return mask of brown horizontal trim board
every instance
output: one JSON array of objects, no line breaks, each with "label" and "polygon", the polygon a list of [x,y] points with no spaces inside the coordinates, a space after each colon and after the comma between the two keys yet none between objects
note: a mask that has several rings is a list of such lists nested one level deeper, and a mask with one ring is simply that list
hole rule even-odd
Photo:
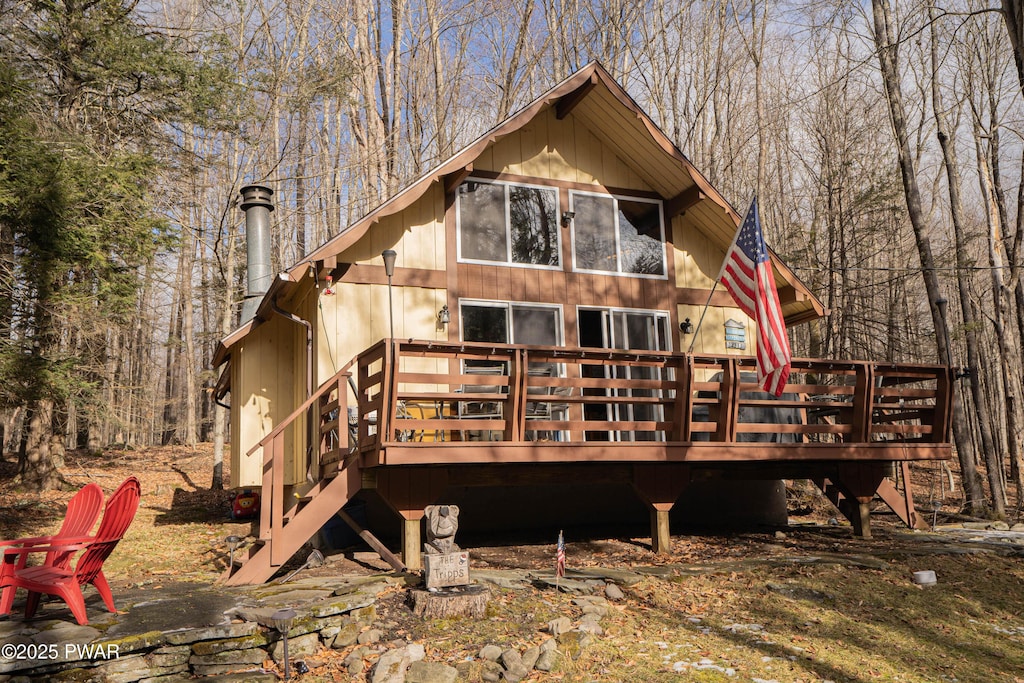
[{"label": "brown horizontal trim board", "polygon": [[546,463],[617,463],[640,462],[644,463],[675,462],[718,464],[764,462],[837,462],[945,460],[951,458],[951,446],[947,444],[916,445],[910,449],[897,442],[827,444],[787,444],[779,446],[756,443],[695,443],[649,442],[642,444],[615,442],[507,443],[503,442],[477,443],[437,443],[387,442],[382,445],[380,464],[392,466],[412,465]]},{"label": "brown horizontal trim board", "polygon": [[589,192],[599,192],[614,195],[629,196],[659,200],[664,200],[658,193],[651,191],[604,186],[598,183],[583,183],[563,180],[489,171],[478,170],[471,173],[472,177],[483,179],[497,180],[505,182],[554,187],[562,189],[575,190]]},{"label": "brown horizontal trim board", "polygon": [[[711,290],[690,288],[681,288],[677,287],[675,291],[676,300],[678,304],[699,305],[703,306],[707,301]],[[731,295],[726,291],[720,289],[716,289],[711,297],[710,305],[721,307],[736,307],[737,305]]]},{"label": "brown horizontal trim board", "polygon": [[[445,289],[447,285],[446,271],[396,267],[392,280],[393,286],[408,286],[441,289]],[[353,264],[346,264],[341,266],[342,272],[338,280],[339,282],[359,284],[387,284],[388,280],[384,266]]]}]

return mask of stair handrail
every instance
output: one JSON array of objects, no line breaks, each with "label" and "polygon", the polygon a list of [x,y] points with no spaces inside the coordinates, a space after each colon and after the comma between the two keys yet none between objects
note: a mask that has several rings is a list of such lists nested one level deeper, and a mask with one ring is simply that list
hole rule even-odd
[{"label": "stair handrail", "polygon": [[350,376],[350,370],[356,359],[352,359],[334,375],[323,383],[321,387],[256,444],[246,453],[247,457],[264,447],[301,415],[305,413],[312,404],[324,395],[334,389],[341,378]]}]

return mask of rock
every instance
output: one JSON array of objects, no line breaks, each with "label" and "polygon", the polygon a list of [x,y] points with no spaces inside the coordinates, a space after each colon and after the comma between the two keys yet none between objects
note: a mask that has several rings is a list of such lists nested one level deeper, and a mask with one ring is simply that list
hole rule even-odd
[{"label": "rock", "polygon": [[[413,650],[412,646],[390,650],[381,655],[373,669],[371,683],[404,683],[407,669],[413,661],[417,661],[423,658],[423,649],[420,645],[418,650]],[[420,656],[415,657],[416,653]]]},{"label": "rock", "polygon": [[602,605],[596,604],[587,604],[582,607],[582,613],[585,615],[594,615],[600,618],[607,616],[608,612],[608,608]]},{"label": "rock", "polygon": [[534,668],[541,653],[541,650],[539,646],[534,646],[525,650],[522,656],[522,660],[523,666],[529,670]]},{"label": "rock", "polygon": [[584,615],[577,629],[578,631],[599,636],[603,634],[603,630],[599,623],[600,616],[593,614],[584,614]]},{"label": "rock", "polygon": [[410,663],[404,656],[405,653],[399,650],[391,650],[384,653],[373,667],[371,681],[374,683],[403,683],[407,667]]},{"label": "rock", "polygon": [[504,672],[502,666],[495,661],[484,661],[482,664],[482,668],[481,679],[490,683],[496,683],[500,681]]},{"label": "rock", "polygon": [[341,626],[330,646],[335,649],[343,649],[356,643],[362,627],[358,622],[351,622]]},{"label": "rock", "polygon": [[[288,643],[289,659],[294,660],[313,655],[317,652],[320,644],[318,634],[314,633],[310,633],[294,638],[289,638]],[[271,657],[276,663],[281,664],[284,658],[284,640],[280,639],[271,646],[269,653]]]},{"label": "rock", "polygon": [[591,567],[578,569],[573,569],[573,576],[579,576],[600,579],[604,582],[612,582],[619,585],[628,586],[634,585],[643,579],[643,576],[635,571],[622,569]]},{"label": "rock", "polygon": [[505,669],[505,679],[513,683],[520,680],[529,674],[530,669],[524,665],[521,655],[517,649],[508,649],[501,654],[501,662]]},{"label": "rock", "polygon": [[263,663],[267,656],[265,651],[259,648],[254,648],[247,650],[232,650],[206,656],[194,655],[190,657],[189,664],[196,675],[203,676],[216,675],[253,667],[257,667]]},{"label": "rock", "polygon": [[1024,532],[1024,523],[1017,523],[1010,527],[1010,531],[1015,532]]},{"label": "rock", "polygon": [[358,647],[345,658],[344,664],[349,674],[354,677],[359,675],[363,672],[364,666],[364,656],[368,648],[362,647]]},{"label": "rock", "polygon": [[784,532],[780,531],[776,531],[774,535],[775,539],[778,540],[786,540],[787,536]]},{"label": "rock", "polygon": [[367,644],[379,642],[383,636],[383,632],[378,629],[370,629],[359,634],[356,641],[360,644]]},{"label": "rock", "polygon": [[455,683],[459,674],[457,669],[438,662],[414,661],[410,666],[405,678],[405,683]]},{"label": "rock", "polygon": [[490,644],[483,647],[478,656],[483,660],[496,662],[501,657],[502,653],[501,648],[492,644]]},{"label": "rock", "polygon": [[191,649],[193,654],[204,656],[232,650],[241,650],[267,646],[271,642],[272,632],[257,632],[250,635],[219,640],[206,640],[192,644]]},{"label": "rock", "polygon": [[572,622],[566,617],[560,617],[550,621],[547,625],[547,630],[551,635],[556,637],[568,631],[572,628]]},{"label": "rock", "polygon": [[557,649],[550,649],[546,650],[542,650],[534,668],[540,671],[549,672],[556,668],[560,662],[561,654]]},{"label": "rock", "polygon": [[576,630],[563,633],[558,636],[559,649],[564,652],[573,659],[578,659],[583,649],[591,643],[593,639],[590,635],[584,632]]},{"label": "rock", "polygon": [[258,624],[254,621],[235,624],[227,624],[195,629],[182,629],[166,633],[167,642],[172,645],[192,644],[199,641],[231,639],[244,637],[256,633],[258,629]]},{"label": "rock", "polygon": [[606,585],[604,592],[606,597],[611,600],[621,600],[625,597],[623,591],[615,584],[610,583]]},{"label": "rock", "polygon": [[187,664],[191,654],[191,647],[187,645],[181,645],[177,646],[167,646],[159,648],[145,656],[148,663],[154,667],[160,667],[175,666],[183,664]]},{"label": "rock", "polygon": [[541,652],[552,651],[557,649],[557,641],[553,638],[549,638],[541,643],[540,648]]}]

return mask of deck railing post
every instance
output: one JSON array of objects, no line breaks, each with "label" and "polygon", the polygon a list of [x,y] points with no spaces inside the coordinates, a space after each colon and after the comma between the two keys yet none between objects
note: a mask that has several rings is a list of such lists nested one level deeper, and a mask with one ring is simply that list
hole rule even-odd
[{"label": "deck railing post", "polygon": [[525,350],[517,349],[509,356],[509,372],[508,383],[509,387],[508,400],[508,408],[505,412],[505,425],[503,440],[510,442],[522,441],[525,424],[525,405],[526,393],[525,388],[527,372],[526,367]]},{"label": "deck railing post", "polygon": [[858,365],[856,372],[855,392],[853,398],[853,420],[851,440],[856,443],[865,443],[871,441],[871,424],[873,411],[875,375],[873,364],[863,363]]},{"label": "deck railing post", "polygon": [[693,356],[689,354],[679,359],[674,369],[676,373],[675,382],[675,395],[671,408],[673,431],[669,440],[684,442],[690,441],[692,437],[692,405],[693,393],[692,389],[693,367]]},{"label": "deck railing post", "polygon": [[735,357],[728,357],[723,364],[723,376],[719,394],[720,398],[716,436],[717,441],[728,443],[734,442],[736,437],[736,426],[738,410],[739,393],[739,375],[737,363]]}]

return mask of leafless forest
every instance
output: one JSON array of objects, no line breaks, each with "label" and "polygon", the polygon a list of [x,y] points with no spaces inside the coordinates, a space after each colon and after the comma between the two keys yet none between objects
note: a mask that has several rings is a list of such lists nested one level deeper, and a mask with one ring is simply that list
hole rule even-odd
[{"label": "leafless forest", "polygon": [[[0,58],[4,72],[0,128],[27,130],[24,150],[10,143],[0,149],[0,254],[3,446],[10,458],[20,451],[26,483],[45,488],[63,449],[223,440],[226,412],[213,403],[215,344],[236,326],[244,280],[244,225],[237,201],[239,186],[258,181],[276,190],[274,268],[286,267],[401,187],[591,60],[599,60],[734,205],[743,208],[756,191],[769,242],[825,302],[829,316],[791,331],[796,356],[949,362],[970,369],[971,379],[959,382],[955,433],[966,508],[1004,515],[1024,484],[1021,347],[1024,340],[1022,173],[1024,166],[1021,2],[874,0],[870,3],[691,0],[349,0],[160,0],[138,4],[129,0],[0,1]],[[26,219],[24,181],[35,153],[48,163],[84,169],[64,198],[75,226],[103,224],[112,206],[132,217],[134,232],[100,231],[71,245],[49,280],[38,275],[52,264]],[[141,165],[129,179],[101,170],[128,154]],[[83,190],[86,174],[133,189],[116,193]],[[109,37],[115,21],[128,37]]]}]

